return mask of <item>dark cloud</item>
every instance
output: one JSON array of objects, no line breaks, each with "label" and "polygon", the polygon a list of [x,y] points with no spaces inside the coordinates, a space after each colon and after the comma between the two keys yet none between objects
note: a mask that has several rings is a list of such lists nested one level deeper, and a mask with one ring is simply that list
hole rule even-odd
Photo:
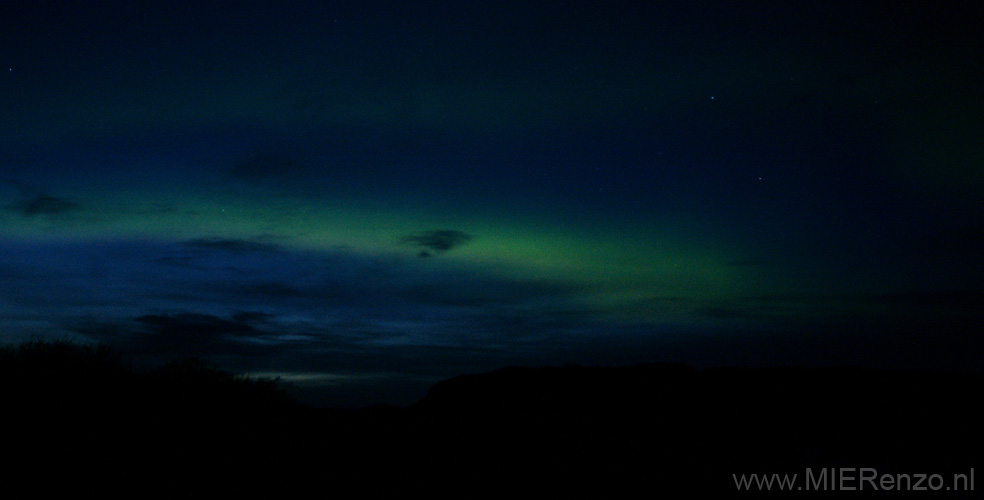
[{"label": "dark cloud", "polygon": [[262,322],[248,312],[236,313],[230,318],[194,312],[171,314],[147,314],[124,320],[111,321],[82,321],[70,327],[74,332],[98,342],[113,346],[141,363],[155,365],[182,358],[201,357],[217,363],[237,363],[266,354],[275,355],[277,348],[276,342],[263,342],[267,339],[276,338],[276,334],[261,329]]},{"label": "dark cloud", "polygon": [[185,242],[185,245],[192,248],[212,250],[218,250],[233,253],[278,253],[282,251],[282,247],[279,245],[254,239],[216,238],[200,238],[191,240]]},{"label": "dark cloud", "polygon": [[405,236],[401,238],[401,242],[415,246],[423,249],[418,256],[423,257],[428,257],[432,255],[428,250],[440,252],[446,252],[467,243],[473,239],[473,235],[468,234],[457,230],[432,230]]},{"label": "dark cloud", "polygon": [[189,313],[171,315],[144,315],[136,318],[137,322],[145,326],[154,333],[168,335],[190,335],[201,336],[224,335],[248,335],[258,333],[255,328],[244,322],[224,319],[213,315]]},{"label": "dark cloud", "polygon": [[7,205],[7,209],[20,214],[25,217],[32,217],[40,215],[58,215],[78,210],[82,207],[79,203],[65,199],[44,194],[39,194],[32,197]]}]

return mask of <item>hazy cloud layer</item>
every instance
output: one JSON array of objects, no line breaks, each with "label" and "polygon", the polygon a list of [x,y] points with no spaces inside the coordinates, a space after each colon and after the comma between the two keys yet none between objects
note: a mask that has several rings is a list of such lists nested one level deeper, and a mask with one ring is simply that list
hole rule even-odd
[{"label": "hazy cloud layer", "polygon": [[[501,366],[566,363],[617,364],[658,360],[728,364],[774,356],[781,360],[832,358],[858,340],[849,337],[839,346],[808,347],[804,332],[827,330],[848,333],[873,325],[879,305],[906,305],[913,313],[898,320],[896,333],[915,332],[917,326],[962,333],[968,326],[941,304],[965,304],[959,311],[972,311],[980,302],[980,292],[923,292],[899,295],[838,297],[767,296],[714,300],[660,294],[637,304],[614,302],[602,309],[586,306],[604,290],[562,281],[523,281],[474,270],[450,262],[436,268],[409,256],[386,259],[342,251],[302,252],[251,240],[205,238],[171,243],[122,243],[93,246],[63,244],[1,245],[5,261],[0,267],[0,327],[8,338],[24,338],[22,334],[60,334],[113,345],[143,363],[157,364],[178,358],[201,357],[237,373],[255,372],[320,374],[341,392],[323,392],[321,404],[371,403],[375,393],[354,391],[353,387],[367,388],[367,378],[389,380],[396,385],[376,386],[390,396],[402,394],[403,401],[421,397],[429,381],[462,373],[490,370]],[[747,335],[751,340],[738,351],[734,336]],[[872,342],[864,346],[864,356],[880,356]],[[919,346],[920,334],[911,333],[906,345]],[[938,333],[961,343],[973,339]],[[728,338],[709,337],[710,332],[727,332]],[[891,354],[901,360],[910,352]]]}]

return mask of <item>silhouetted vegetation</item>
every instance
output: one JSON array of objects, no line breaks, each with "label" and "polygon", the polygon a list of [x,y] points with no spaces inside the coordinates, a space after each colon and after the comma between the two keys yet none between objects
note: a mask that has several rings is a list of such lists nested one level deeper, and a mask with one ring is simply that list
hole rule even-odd
[{"label": "silhouetted vegetation", "polygon": [[191,410],[268,409],[293,407],[294,403],[276,381],[236,376],[213,367],[201,359],[179,360],[154,369],[138,369],[125,363],[120,353],[105,345],[89,345],[63,341],[32,341],[18,345],[0,347],[0,387],[7,407],[30,409],[48,408],[125,409],[151,409],[172,411]]},{"label": "silhouetted vegetation", "polygon": [[959,472],[979,465],[984,413],[975,403],[984,385],[980,377],[941,373],[893,372],[846,368],[697,370],[681,365],[647,365],[624,367],[507,368],[490,373],[460,376],[435,384],[425,398],[409,409],[379,406],[357,410],[309,410],[293,403],[275,381],[245,379],[214,369],[202,360],[183,360],[146,372],[127,366],[113,349],[59,342],[33,342],[0,350],[0,378],[7,415],[34,408],[70,410],[59,414],[68,427],[44,430],[45,446],[32,436],[27,450],[77,450],[83,464],[91,448],[113,451],[117,466],[136,475],[157,474],[149,465],[204,471],[210,480],[289,476],[293,482],[346,481],[366,485],[425,483],[436,491],[513,490],[521,485],[528,492],[546,494],[592,493],[626,496],[642,486],[655,493],[711,492],[719,496],[737,496],[731,473],[803,473],[805,468],[876,467],[883,473]]}]

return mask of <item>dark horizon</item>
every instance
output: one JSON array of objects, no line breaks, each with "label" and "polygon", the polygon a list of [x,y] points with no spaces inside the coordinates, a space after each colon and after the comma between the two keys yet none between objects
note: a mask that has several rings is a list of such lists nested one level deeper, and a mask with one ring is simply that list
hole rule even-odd
[{"label": "dark horizon", "polygon": [[33,338],[107,344],[146,366],[197,356],[233,373],[280,378],[301,400],[322,406],[408,405],[438,380],[510,366],[615,366],[677,361],[694,367],[840,366],[981,373],[984,323],[984,118],[984,72],[977,10],[957,2],[688,2],[547,2],[476,5],[459,2],[105,2],[7,1],[0,5],[0,343],[13,345]]}]

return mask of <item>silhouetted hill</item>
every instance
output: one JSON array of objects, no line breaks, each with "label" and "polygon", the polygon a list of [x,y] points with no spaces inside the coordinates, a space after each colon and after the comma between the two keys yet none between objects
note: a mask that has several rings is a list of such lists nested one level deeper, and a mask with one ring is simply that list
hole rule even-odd
[{"label": "silhouetted hill", "polygon": [[904,473],[965,471],[979,460],[983,440],[980,427],[984,413],[976,402],[984,385],[979,377],[937,373],[887,372],[850,368],[797,368],[693,370],[679,365],[646,365],[620,368],[565,367],[561,368],[510,368],[487,374],[462,376],[437,383],[416,408],[451,456],[466,456],[470,450],[483,449],[485,469],[508,468],[568,485],[580,483],[585,488],[647,483],[681,491],[694,487],[735,494],[732,473],[777,472],[803,474],[806,467],[868,467]]},{"label": "silhouetted hill", "polygon": [[164,476],[180,485],[197,480],[197,491],[250,491],[258,484],[275,485],[279,496],[303,493],[316,484],[333,491],[342,484],[359,486],[361,492],[424,488],[433,496],[471,496],[476,492],[626,496],[645,488],[652,496],[712,493],[718,497],[744,496],[735,489],[732,474],[818,472],[832,467],[877,468],[880,473],[959,473],[979,464],[984,412],[976,405],[983,385],[980,377],[954,374],[876,371],[852,368],[695,370],[685,366],[661,364],[620,367],[507,368],[490,373],[460,376],[437,383],[413,408],[373,407],[360,410],[318,410],[295,405],[274,382],[235,378],[194,359],[148,371],[133,370],[110,349],[57,343],[34,343],[0,350],[0,385],[9,421],[6,452],[26,464],[44,463],[44,469],[89,474],[111,472],[118,481],[158,484]]}]

